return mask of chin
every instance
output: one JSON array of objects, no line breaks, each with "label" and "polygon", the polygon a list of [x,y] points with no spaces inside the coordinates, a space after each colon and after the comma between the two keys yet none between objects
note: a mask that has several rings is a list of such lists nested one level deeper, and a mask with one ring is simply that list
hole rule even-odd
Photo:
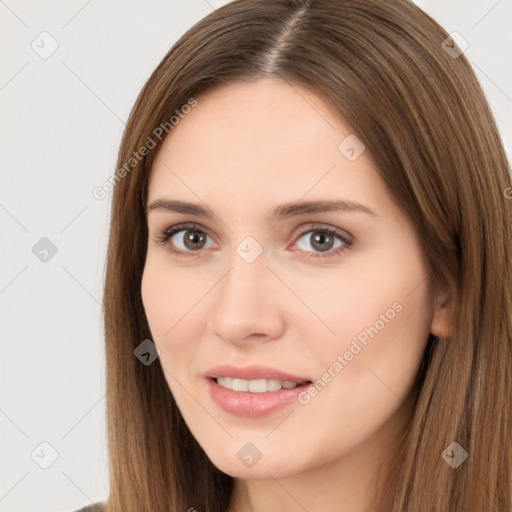
[{"label": "chin", "polygon": [[244,448],[245,442],[240,449],[239,444],[234,443],[228,445],[226,450],[222,453],[216,452],[206,452],[212,464],[224,473],[236,478],[247,479],[256,479],[281,478],[289,476],[297,472],[296,465],[296,461],[294,461],[295,468],[290,467],[290,457],[285,454],[280,454],[274,451],[267,456],[263,453],[259,459],[254,462],[250,462],[250,455],[244,455],[250,451],[250,445]]}]

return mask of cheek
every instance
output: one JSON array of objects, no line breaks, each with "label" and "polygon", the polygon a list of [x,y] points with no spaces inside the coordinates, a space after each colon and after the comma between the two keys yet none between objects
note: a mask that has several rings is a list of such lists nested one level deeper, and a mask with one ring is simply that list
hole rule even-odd
[{"label": "cheek", "polygon": [[429,334],[429,315],[427,291],[424,286],[419,286],[414,292],[408,295],[388,289],[382,290],[380,294],[376,290],[371,294],[363,293],[357,288],[349,289],[342,301],[337,300],[335,308],[330,301],[323,302],[323,308],[318,309],[319,315],[333,332],[319,337],[312,327],[314,319],[310,319],[308,328],[305,322],[301,329],[303,333],[310,332],[305,338],[318,362],[318,369],[338,375],[344,375],[343,393],[349,396],[362,396],[366,392],[372,394],[371,388],[377,387],[386,393],[385,388],[386,384],[400,394],[406,391],[409,381],[413,380],[422,357]]},{"label": "cheek", "polygon": [[162,338],[163,334],[172,326],[172,319],[169,315],[174,309],[174,299],[170,292],[169,280],[165,273],[159,272],[158,267],[151,263],[149,256],[144,269],[141,286],[141,296],[147,320],[154,340],[153,341],[158,344],[158,340]]},{"label": "cheek", "polygon": [[348,350],[353,340],[357,339],[362,347],[373,345],[372,340],[381,340],[379,345],[384,346],[384,339],[395,338],[393,346],[399,346],[404,343],[408,346],[428,335],[428,327],[430,316],[425,266],[415,246],[404,241],[404,248],[383,243],[380,251],[369,251],[343,263],[338,269],[329,269],[325,279],[312,280],[290,275],[286,276],[311,312],[301,309],[302,315],[295,315],[295,321],[301,325],[301,331],[310,333],[302,339],[314,345],[316,351],[319,347],[330,357]]},{"label": "cheek", "polygon": [[166,260],[165,255],[157,254],[148,254],[142,278],[141,287],[142,300],[148,321],[153,335],[161,340],[170,336],[179,324],[180,320],[186,316],[207,290],[206,286],[201,286],[201,280],[190,278],[190,272],[185,269],[177,270],[172,268]]},{"label": "cheek", "polygon": [[399,257],[390,253],[390,257],[381,259],[379,265],[366,266],[365,271],[355,271],[345,275],[342,289],[339,281],[323,291],[332,300],[321,299],[323,308],[320,315],[335,332],[337,336],[324,337],[324,341],[315,347],[324,373],[318,376],[316,396],[311,398],[311,406],[321,415],[321,411],[328,407],[332,419],[348,438],[371,434],[373,429],[384,422],[403,401],[409,393],[419,368],[429,333],[430,318],[429,292],[421,259],[401,261]]},{"label": "cheek", "polygon": [[152,336],[152,340],[160,350],[160,359],[162,366],[174,375],[181,373],[197,352],[197,345],[193,341],[201,339],[200,332],[205,327],[198,315],[202,315],[201,302],[211,286],[206,276],[205,280],[194,278],[191,282],[190,271],[171,269],[168,263],[159,261],[161,257],[148,255],[141,283],[141,293],[143,305]]}]

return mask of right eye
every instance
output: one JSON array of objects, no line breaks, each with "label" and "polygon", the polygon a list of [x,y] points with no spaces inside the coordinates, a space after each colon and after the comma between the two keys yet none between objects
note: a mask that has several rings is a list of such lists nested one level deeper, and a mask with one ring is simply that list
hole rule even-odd
[{"label": "right eye", "polygon": [[199,251],[206,249],[205,242],[209,236],[206,232],[197,225],[193,224],[177,224],[169,227],[157,233],[155,241],[159,244],[164,245],[168,245],[171,252],[179,256],[187,257],[196,256]]}]

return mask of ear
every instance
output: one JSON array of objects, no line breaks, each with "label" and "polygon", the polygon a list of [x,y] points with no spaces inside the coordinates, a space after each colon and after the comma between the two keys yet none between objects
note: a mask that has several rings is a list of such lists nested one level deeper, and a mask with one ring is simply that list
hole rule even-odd
[{"label": "ear", "polygon": [[447,290],[437,293],[434,299],[432,320],[430,328],[430,332],[437,337],[442,338],[447,338],[450,334],[450,325],[449,318],[452,304],[451,297]]}]

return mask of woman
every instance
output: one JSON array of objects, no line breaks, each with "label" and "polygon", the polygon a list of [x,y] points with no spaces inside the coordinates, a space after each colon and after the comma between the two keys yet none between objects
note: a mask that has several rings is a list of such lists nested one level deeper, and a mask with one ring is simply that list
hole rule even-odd
[{"label": "woman", "polygon": [[218,9],[196,24],[173,46],[146,83],[132,111],[120,147],[113,197],[104,300],[107,367],[110,488],[108,503],[96,505],[103,511],[226,511],[299,510],[487,512],[511,510],[511,444],[512,320],[511,277],[512,220],[510,171],[496,125],[479,83],[460,48],[436,22],[407,0],[238,0]]}]

